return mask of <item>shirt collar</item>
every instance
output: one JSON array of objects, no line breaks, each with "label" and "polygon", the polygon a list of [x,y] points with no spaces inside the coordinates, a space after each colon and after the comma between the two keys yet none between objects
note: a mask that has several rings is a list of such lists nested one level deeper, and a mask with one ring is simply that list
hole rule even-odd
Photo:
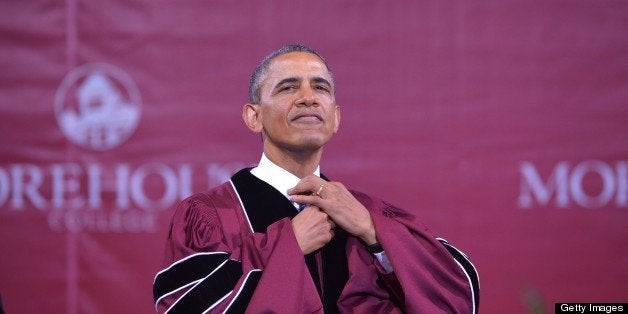
[{"label": "shirt collar", "polygon": [[[300,180],[298,177],[277,165],[271,161],[263,154],[257,167],[253,168],[250,172],[258,178],[272,186],[287,197],[287,190],[294,187]],[[318,166],[314,172],[315,175],[320,177],[320,166]]]}]

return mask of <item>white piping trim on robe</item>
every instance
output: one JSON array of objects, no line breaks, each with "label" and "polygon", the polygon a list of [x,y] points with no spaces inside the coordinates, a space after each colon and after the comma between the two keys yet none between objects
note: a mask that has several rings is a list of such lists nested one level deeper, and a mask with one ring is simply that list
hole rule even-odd
[{"label": "white piping trim on robe", "polygon": [[253,272],[257,271],[261,272],[261,269],[254,269],[250,271],[249,271],[246,276],[242,284],[234,297],[229,304],[225,309],[223,312],[223,314],[227,312],[235,301],[239,296],[242,291],[242,290],[246,285],[247,282],[249,278],[252,273]]},{"label": "white piping trim on robe", "polygon": [[230,181],[229,181],[235,193],[236,194],[240,204],[243,212],[247,220],[249,226],[251,230],[251,232],[254,232],[254,230],[251,223],[245,208],[241,199],[239,193],[234,184],[231,179]]}]

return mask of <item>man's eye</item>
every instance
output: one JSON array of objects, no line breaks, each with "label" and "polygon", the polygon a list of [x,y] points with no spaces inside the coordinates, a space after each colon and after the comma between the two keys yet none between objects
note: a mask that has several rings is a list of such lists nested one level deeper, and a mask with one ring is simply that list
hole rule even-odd
[{"label": "man's eye", "polygon": [[316,89],[319,90],[326,92],[330,92],[330,89],[326,86],[317,86]]},{"label": "man's eye", "polygon": [[284,86],[279,89],[280,92],[286,91],[290,91],[296,89],[296,87],[292,85],[286,85],[288,86]]}]

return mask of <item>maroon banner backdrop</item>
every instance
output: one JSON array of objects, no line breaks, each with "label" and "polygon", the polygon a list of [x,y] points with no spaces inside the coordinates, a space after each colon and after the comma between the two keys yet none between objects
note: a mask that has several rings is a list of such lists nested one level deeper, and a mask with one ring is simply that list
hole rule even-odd
[{"label": "maroon banner backdrop", "polygon": [[257,163],[262,150],[259,136],[249,132],[240,120],[241,107],[247,100],[248,76],[261,58],[284,43],[307,43],[325,55],[334,71],[343,118],[340,131],[326,149],[321,171],[332,179],[382,198],[421,217],[431,230],[466,251],[480,271],[482,313],[551,313],[554,302],[628,302],[628,24],[628,1],[490,1],[453,3],[446,1],[319,1],[313,2],[269,1],[245,3],[226,1],[0,1],[0,294],[6,313],[152,313],[152,279],[159,270],[169,221],[178,200],[195,192],[204,191],[226,180],[236,169]]}]

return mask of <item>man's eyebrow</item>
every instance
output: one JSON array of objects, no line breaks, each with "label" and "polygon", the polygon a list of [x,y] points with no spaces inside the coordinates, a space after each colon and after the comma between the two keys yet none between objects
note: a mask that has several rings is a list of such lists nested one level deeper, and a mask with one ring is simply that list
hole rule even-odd
[{"label": "man's eyebrow", "polygon": [[329,87],[333,86],[327,79],[320,77],[315,77],[311,80],[315,83],[321,83],[331,86]]},{"label": "man's eyebrow", "polygon": [[284,84],[289,83],[295,83],[299,82],[299,79],[295,77],[290,77],[280,80],[274,87],[274,89]]}]

